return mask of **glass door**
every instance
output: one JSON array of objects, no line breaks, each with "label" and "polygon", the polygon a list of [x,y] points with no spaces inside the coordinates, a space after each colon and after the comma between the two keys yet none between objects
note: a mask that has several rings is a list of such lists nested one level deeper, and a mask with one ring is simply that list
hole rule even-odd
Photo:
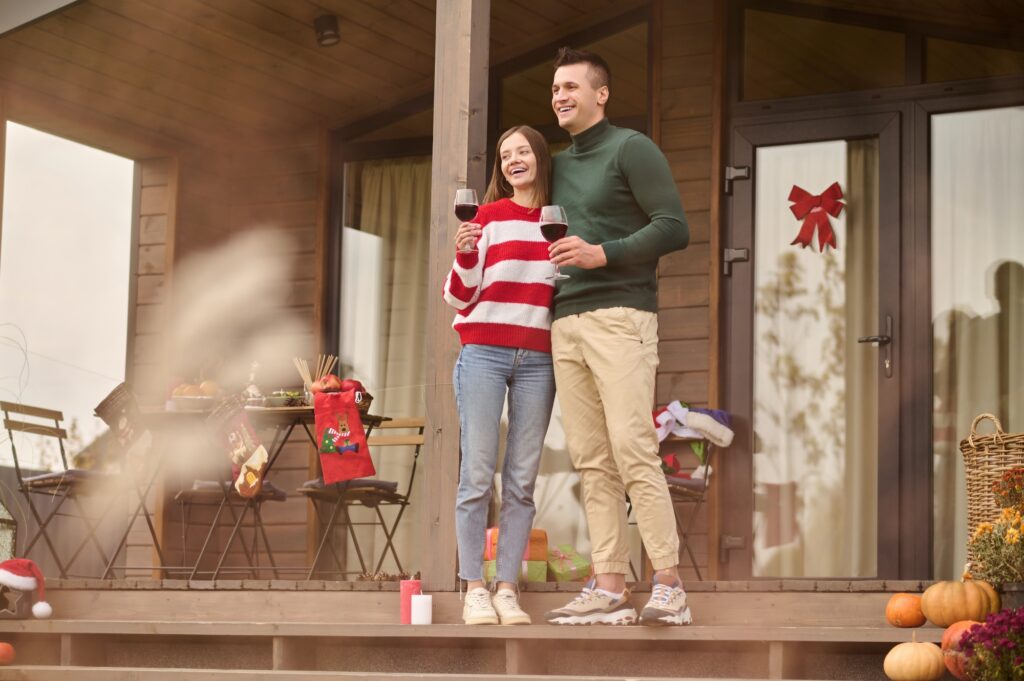
[{"label": "glass door", "polygon": [[[968,435],[974,417],[985,412],[997,416],[1006,432],[1024,432],[1024,298],[1024,143],[1024,105],[934,114],[929,119],[930,164],[931,330],[933,353],[932,427],[934,479],[934,578],[958,578],[967,559],[966,484],[959,442]],[[990,423],[982,431],[992,433]]]},{"label": "glass door", "polygon": [[889,114],[736,128],[733,139],[733,174],[750,178],[733,180],[723,293],[726,404],[739,428],[723,475],[722,532],[719,557],[724,577],[831,578],[890,577],[898,573],[899,534],[892,521],[899,513],[898,458],[899,190],[899,116]]}]

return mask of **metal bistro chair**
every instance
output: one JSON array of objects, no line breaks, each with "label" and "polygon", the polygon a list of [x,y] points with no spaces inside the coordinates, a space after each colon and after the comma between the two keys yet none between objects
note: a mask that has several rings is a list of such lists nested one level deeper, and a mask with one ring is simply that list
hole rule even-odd
[{"label": "metal bistro chair", "polygon": [[[69,468],[64,443],[67,433],[62,425],[63,415],[60,411],[9,402],[0,402],[0,409],[4,414],[4,426],[8,434],[20,492],[25,498],[30,511],[38,526],[26,545],[22,555],[27,557],[40,539],[47,545],[62,578],[67,578],[70,570],[87,544],[92,543],[105,565],[110,565],[111,560],[95,533],[120,497],[109,492],[117,482],[115,476],[90,470]],[[56,441],[61,458],[62,470],[26,477],[22,470],[16,444],[15,432]],[[85,526],[86,534],[67,561],[63,561],[49,530],[51,522],[58,516],[79,518]],[[81,502],[83,496],[110,496],[100,515],[93,517],[87,514]],[[75,508],[74,514],[63,509],[69,503]],[[46,504],[51,505],[46,512]]]},{"label": "metal bistro chair", "polygon": [[[380,526],[385,538],[385,544],[372,572],[378,572],[390,551],[400,574],[403,569],[393,542],[395,532],[409,504],[414,483],[418,459],[424,440],[425,419],[421,417],[386,420],[377,427],[384,433],[368,436],[367,443],[372,451],[390,447],[412,448],[413,460],[405,492],[399,492],[397,482],[365,478],[325,486],[321,478],[307,483],[297,491],[312,501],[322,528],[320,541],[307,576],[311,580],[326,548],[330,550],[338,573],[343,577],[351,572],[346,570],[336,550],[333,536],[339,520],[348,527],[348,532],[357,555],[362,573],[368,573],[367,565],[355,531],[355,525]],[[372,521],[352,523],[348,509],[356,504],[374,509],[377,518]],[[399,507],[394,518],[389,524],[380,508],[390,506]],[[396,431],[414,431],[407,434],[392,434]]]},{"label": "metal bistro chair", "polygon": [[[690,537],[694,524],[705,501],[710,485],[711,462],[716,446],[705,440],[699,441],[671,436],[666,441],[680,443],[700,442],[704,448],[703,462],[695,470],[696,475],[689,477],[671,474],[665,476],[673,507],[680,544],[680,554],[685,552],[700,582],[704,580],[693,550],[690,544]],[[627,518],[631,518],[633,509],[631,500],[627,500]],[[639,579],[635,568],[631,560],[630,568],[634,581]],[[635,519],[628,522],[635,525]]]},{"label": "metal bistro chair", "polygon": [[[265,502],[286,502],[287,494],[264,478],[259,492],[252,498],[243,498],[234,488],[234,478],[229,476],[229,480],[195,480],[190,488],[179,490],[174,498],[180,508],[182,564],[189,580],[210,573],[210,579],[217,580],[223,572],[248,573],[254,578],[260,578],[260,571],[269,570],[275,579],[279,578],[279,571],[263,519],[262,508]],[[220,403],[206,419],[206,427],[216,433],[243,407],[239,398],[230,398]],[[193,524],[208,524],[207,532],[193,564],[188,563],[189,529]],[[220,528],[225,509],[230,516],[230,533],[222,548],[214,540]],[[241,546],[245,563],[242,567],[226,565],[236,538]],[[212,519],[205,518],[197,523],[191,514],[194,507],[216,508]],[[212,550],[218,553],[212,570],[203,563]],[[270,567],[262,567],[260,561],[260,542]],[[268,451],[277,451],[279,433]],[[245,530],[252,530],[251,543],[246,541]],[[251,511],[251,521],[245,521]]]}]

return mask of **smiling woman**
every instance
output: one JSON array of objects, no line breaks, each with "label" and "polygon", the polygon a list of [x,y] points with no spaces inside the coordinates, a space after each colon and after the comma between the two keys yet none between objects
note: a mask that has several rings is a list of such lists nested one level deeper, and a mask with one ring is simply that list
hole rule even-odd
[{"label": "smiling woman", "polygon": [[[104,429],[92,409],[125,375],[131,242],[131,215],[134,162],[8,121],[6,125],[6,142],[2,228],[0,234],[0,389],[1,399],[62,410],[69,428],[71,456],[91,443]],[[30,467],[46,468],[60,461],[55,452],[32,451],[27,440],[24,447]],[[0,450],[0,463],[11,461],[7,448]],[[19,459],[24,449],[19,441]]]}]

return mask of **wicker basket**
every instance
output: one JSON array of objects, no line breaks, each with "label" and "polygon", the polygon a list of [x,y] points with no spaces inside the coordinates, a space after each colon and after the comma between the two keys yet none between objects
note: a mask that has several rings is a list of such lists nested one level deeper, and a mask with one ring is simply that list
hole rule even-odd
[{"label": "wicker basket", "polygon": [[[969,437],[959,443],[964,460],[967,491],[968,537],[968,558],[973,564],[974,558],[970,542],[978,525],[983,522],[992,522],[997,519],[1001,511],[996,502],[992,486],[1008,470],[1024,466],[1024,433],[1006,434],[998,418],[991,414],[981,414],[973,420]],[[992,420],[997,431],[989,435],[978,435],[977,428],[984,419]]]}]

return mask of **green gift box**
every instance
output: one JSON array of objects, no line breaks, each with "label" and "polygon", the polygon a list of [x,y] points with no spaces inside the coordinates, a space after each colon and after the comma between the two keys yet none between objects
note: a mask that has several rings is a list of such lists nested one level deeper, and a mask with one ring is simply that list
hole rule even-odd
[{"label": "green gift box", "polygon": [[564,544],[549,548],[547,565],[554,581],[559,582],[586,582],[592,575],[592,566],[589,560],[583,557],[570,545]]},{"label": "green gift box", "polygon": [[[525,582],[542,582],[546,581],[548,565],[545,561],[521,561],[520,581]],[[485,560],[483,563],[483,578],[485,582],[493,581],[496,577],[496,560]]]}]

